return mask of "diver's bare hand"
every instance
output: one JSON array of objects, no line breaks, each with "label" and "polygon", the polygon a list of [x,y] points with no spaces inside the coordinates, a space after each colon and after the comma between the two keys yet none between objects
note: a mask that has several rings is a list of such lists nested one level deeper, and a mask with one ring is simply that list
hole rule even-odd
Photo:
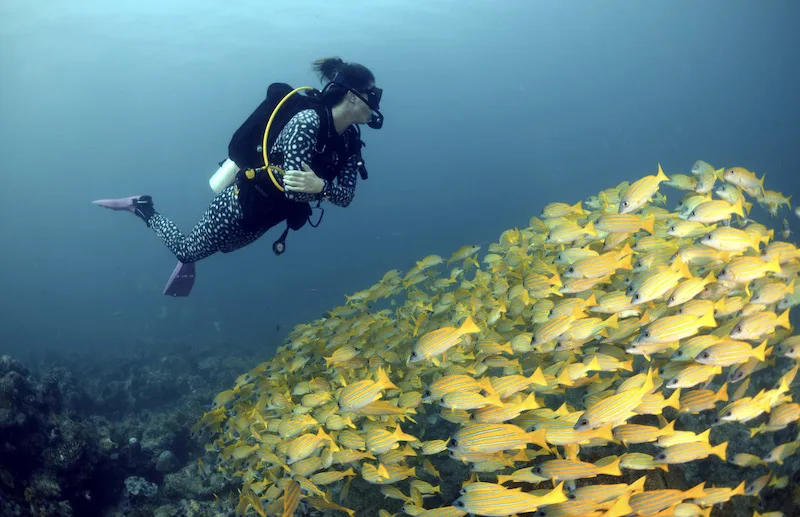
[{"label": "diver's bare hand", "polygon": [[310,167],[304,162],[300,162],[304,170],[286,170],[283,177],[285,189],[289,191],[308,193],[318,193],[322,191],[324,187],[324,180],[318,177]]}]

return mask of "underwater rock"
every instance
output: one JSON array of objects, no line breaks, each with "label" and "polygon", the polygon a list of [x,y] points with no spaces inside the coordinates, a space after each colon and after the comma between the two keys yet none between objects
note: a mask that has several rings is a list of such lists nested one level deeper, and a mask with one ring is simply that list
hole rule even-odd
[{"label": "underwater rock", "polygon": [[177,472],[165,475],[161,492],[167,497],[189,497],[199,499],[211,499],[214,493],[223,493],[228,482],[220,475],[216,473],[209,475],[204,480],[204,475],[199,471],[197,463],[193,463],[186,466]]},{"label": "underwater rock", "polygon": [[175,454],[168,450],[164,450],[158,457],[156,464],[156,469],[160,472],[166,473],[173,472],[179,467],[179,461]]},{"label": "underwater rock", "polygon": [[124,480],[125,490],[125,495],[128,496],[149,498],[155,496],[158,491],[158,486],[154,483],[150,482],[143,478],[138,476],[130,476]]}]

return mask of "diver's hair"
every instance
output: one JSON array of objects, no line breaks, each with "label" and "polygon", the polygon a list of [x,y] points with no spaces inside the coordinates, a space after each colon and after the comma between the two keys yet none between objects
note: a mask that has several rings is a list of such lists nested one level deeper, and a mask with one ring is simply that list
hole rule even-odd
[{"label": "diver's hair", "polygon": [[[322,83],[339,82],[359,91],[364,91],[375,83],[375,77],[369,69],[361,64],[344,62],[340,57],[329,57],[316,60],[312,65],[312,70],[318,74]],[[333,84],[325,93],[323,97],[323,102],[332,107],[339,103],[345,96],[348,91],[347,89]]]}]

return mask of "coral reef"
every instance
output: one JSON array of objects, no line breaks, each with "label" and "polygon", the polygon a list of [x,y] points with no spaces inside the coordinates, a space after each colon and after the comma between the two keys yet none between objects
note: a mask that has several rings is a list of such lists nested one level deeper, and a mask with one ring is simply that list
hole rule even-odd
[{"label": "coral reef", "polygon": [[179,344],[163,344],[139,347],[134,354],[71,354],[51,352],[30,359],[26,365],[11,356],[0,356],[0,516],[123,516],[139,515],[188,516],[223,515],[222,509],[230,505],[214,495],[225,493],[228,481],[218,474],[200,475],[197,459],[205,451],[190,437],[190,428],[207,408],[214,395],[257,359],[254,351],[246,346],[196,350]]}]

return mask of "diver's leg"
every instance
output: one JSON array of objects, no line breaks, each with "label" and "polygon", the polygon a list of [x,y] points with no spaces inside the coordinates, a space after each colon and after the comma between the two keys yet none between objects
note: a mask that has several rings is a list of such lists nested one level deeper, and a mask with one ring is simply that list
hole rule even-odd
[{"label": "diver's leg", "polygon": [[227,188],[215,197],[201,219],[192,230],[188,236],[184,236],[180,229],[170,220],[156,211],[147,221],[149,225],[175,255],[178,260],[183,263],[195,262],[220,251],[226,252],[243,247],[260,237],[264,232],[247,232],[240,227],[241,211],[236,196],[235,185]]}]

